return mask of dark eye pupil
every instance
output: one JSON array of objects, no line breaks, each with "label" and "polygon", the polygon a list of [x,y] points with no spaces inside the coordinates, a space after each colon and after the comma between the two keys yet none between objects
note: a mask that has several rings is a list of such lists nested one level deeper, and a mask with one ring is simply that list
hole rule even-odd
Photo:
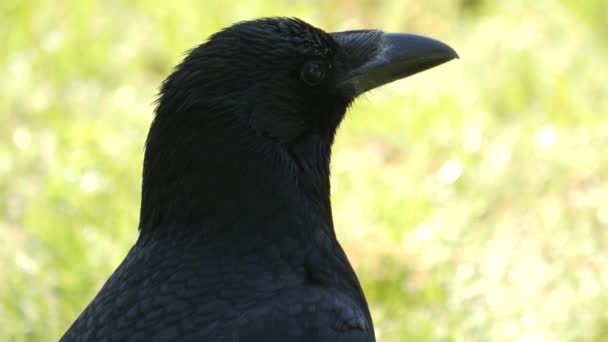
[{"label": "dark eye pupil", "polygon": [[317,61],[312,61],[314,62],[309,62],[304,65],[301,72],[301,79],[306,83],[310,85],[317,85],[325,78],[326,74],[327,67],[325,63]]}]

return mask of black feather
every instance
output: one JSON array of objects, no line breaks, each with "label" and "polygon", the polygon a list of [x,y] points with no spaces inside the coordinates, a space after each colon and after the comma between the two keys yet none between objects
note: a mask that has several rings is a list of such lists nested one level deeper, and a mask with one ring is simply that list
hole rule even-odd
[{"label": "black feather", "polygon": [[95,298],[63,336],[62,341],[142,340],[147,341],[374,341],[372,318],[358,280],[335,235],[330,200],[330,156],[334,135],[350,103],[359,93],[457,58],[456,52],[445,44],[426,37],[403,34],[387,34],[376,30],[328,33],[294,18],[273,18],[239,23],[211,36],[207,42],[191,50],[162,85],[155,114],[146,142],[138,241]]}]

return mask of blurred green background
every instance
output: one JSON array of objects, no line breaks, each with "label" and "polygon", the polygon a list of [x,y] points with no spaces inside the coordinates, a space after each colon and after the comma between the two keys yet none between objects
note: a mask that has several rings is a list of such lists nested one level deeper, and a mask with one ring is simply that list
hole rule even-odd
[{"label": "blurred green background", "polygon": [[608,341],[608,196],[608,2],[603,0],[567,1],[412,0],[250,1],[96,1],[2,0],[0,6],[0,341],[55,341],[91,299],[136,240],[143,146],[158,85],[188,49],[201,42],[211,33],[234,22],[264,16],[297,16],[329,31],[364,28],[414,32],[434,36],[455,47],[462,59],[377,90],[357,101],[339,132],[332,165],[333,199],[337,233],[361,279],[370,303],[379,341]]}]

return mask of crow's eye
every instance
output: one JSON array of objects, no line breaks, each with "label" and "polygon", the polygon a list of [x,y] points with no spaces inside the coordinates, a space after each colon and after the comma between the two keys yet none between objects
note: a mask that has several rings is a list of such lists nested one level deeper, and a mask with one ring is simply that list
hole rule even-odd
[{"label": "crow's eye", "polygon": [[323,81],[327,75],[328,69],[328,65],[323,61],[319,60],[307,61],[303,66],[300,73],[300,77],[302,81],[311,86],[317,85]]}]

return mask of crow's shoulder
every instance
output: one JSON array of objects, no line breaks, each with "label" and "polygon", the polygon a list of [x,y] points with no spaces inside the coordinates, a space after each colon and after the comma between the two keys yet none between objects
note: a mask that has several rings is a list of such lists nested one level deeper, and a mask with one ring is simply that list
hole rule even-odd
[{"label": "crow's shoulder", "polygon": [[202,340],[219,341],[299,341],[373,341],[372,331],[365,313],[351,297],[340,291],[306,283],[303,275],[278,257],[272,270],[257,256],[243,257],[237,266],[228,259],[214,261],[201,259],[200,255],[192,255],[179,248],[162,248],[136,245],[90,304],[63,337],[61,341],[138,341]]}]

